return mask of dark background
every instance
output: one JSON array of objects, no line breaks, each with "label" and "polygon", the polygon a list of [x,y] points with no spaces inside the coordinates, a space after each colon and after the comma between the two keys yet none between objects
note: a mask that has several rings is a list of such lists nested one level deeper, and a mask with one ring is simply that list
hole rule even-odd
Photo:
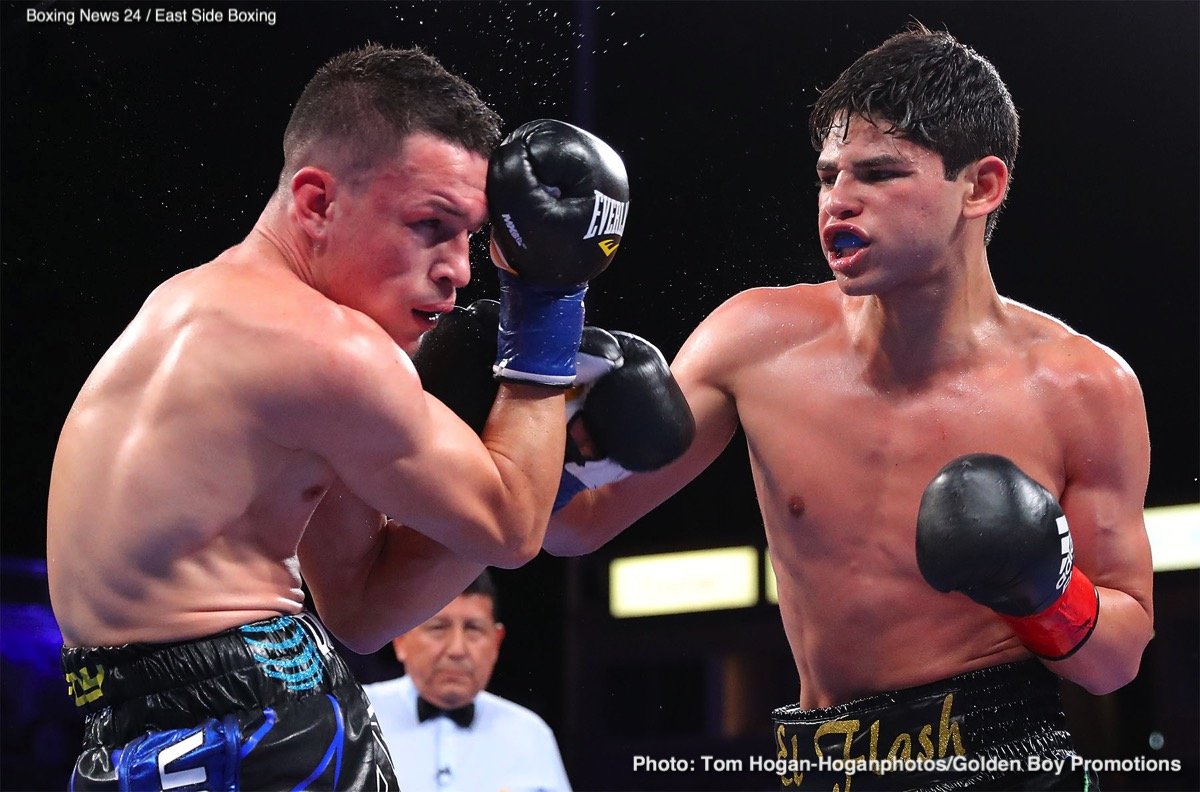
[{"label": "dark background", "polygon": [[[27,10],[151,10],[145,3],[4,3],[0,44],[0,265],[2,269],[2,550],[7,559],[43,557],[47,483],[57,432],[85,376],[155,286],[170,275],[210,259],[248,232],[273,187],[282,161],[279,141],[294,99],[323,60],[368,40],[396,46],[420,45],[475,84],[512,127],[535,117],[557,117],[587,126],[623,154],[631,176],[632,206],[621,253],[588,293],[588,323],[644,334],[672,357],[693,327],[724,300],[746,287],[826,280],[815,232],[815,188],[805,119],[816,94],[858,55],[913,19],[950,31],[990,59],[1004,76],[1022,115],[1022,143],[1012,193],[988,255],[1001,293],[1054,315],[1120,353],[1139,375],[1146,395],[1153,452],[1148,506],[1197,501],[1200,258],[1197,251],[1200,4],[1192,2],[550,3],[274,3],[245,1],[236,8],[276,11],[276,24],[29,23]],[[736,677],[769,706],[794,701],[797,680],[773,609],[616,623],[604,617],[606,561],[615,555],[764,542],[742,442],[737,437],[726,453],[689,488],[589,559],[540,558],[520,570],[498,573],[509,636],[491,689],[538,710],[557,731],[572,779],[579,788],[761,788],[761,778],[626,773],[633,754],[745,756],[739,738],[769,754],[765,708],[740,728],[712,711]],[[1138,681],[1123,693],[1096,701],[1066,693],[1084,744],[1106,756],[1183,755],[1189,769],[1183,775],[1108,776],[1105,788],[1196,788],[1195,574],[1159,574],[1159,597],[1173,597]],[[9,728],[18,718],[58,706],[5,681],[5,786],[60,785],[53,751],[20,776],[6,757],[36,750],[54,737]],[[494,274],[478,246],[476,278],[459,302],[496,295]],[[356,660],[367,680],[398,672],[381,656]],[[15,566],[5,565],[5,602],[35,596],[16,586]],[[5,653],[20,641],[19,621],[5,610]],[[170,8],[227,9],[229,4],[199,1]],[[1152,730],[1167,738],[1158,754],[1145,741]]]}]

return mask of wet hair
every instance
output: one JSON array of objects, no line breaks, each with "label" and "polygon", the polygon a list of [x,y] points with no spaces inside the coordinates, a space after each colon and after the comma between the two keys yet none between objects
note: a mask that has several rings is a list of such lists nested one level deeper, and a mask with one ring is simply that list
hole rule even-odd
[{"label": "wet hair", "polygon": [[418,48],[393,49],[371,43],[336,56],[319,68],[298,98],[283,136],[284,166],[280,184],[286,183],[294,172],[329,150],[341,152],[348,172],[342,175],[352,181],[384,158],[394,156],[405,137],[416,132],[423,132],[487,157],[500,139],[500,116],[486,105],[467,81],[447,71],[437,60]]},{"label": "wet hair", "polygon": [[498,614],[498,593],[493,579],[487,569],[483,569],[485,570],[463,591],[461,596],[474,595],[483,596],[491,600],[493,608],[493,615]]},{"label": "wet hair", "polygon": [[[1012,173],[1019,143],[1019,118],[1010,94],[992,63],[945,31],[931,31],[918,22],[855,60],[819,97],[810,116],[809,127],[813,147],[820,152],[832,130],[840,126],[845,136],[850,116],[857,115],[881,127],[885,133],[898,135],[942,156],[946,180],[953,180],[965,166],[991,154],[1000,158]],[[988,216],[984,241],[990,241],[1002,204]]]}]

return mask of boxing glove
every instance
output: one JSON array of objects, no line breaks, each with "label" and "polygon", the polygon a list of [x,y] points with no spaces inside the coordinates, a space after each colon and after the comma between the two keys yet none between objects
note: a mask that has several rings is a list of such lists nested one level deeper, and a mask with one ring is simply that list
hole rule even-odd
[{"label": "boxing glove", "polygon": [[499,303],[494,300],[479,300],[465,308],[457,306],[439,318],[437,326],[424,335],[413,359],[424,389],[449,407],[477,433],[481,434],[499,388],[491,367],[496,355]]},{"label": "boxing glove", "polygon": [[628,179],[622,159],[603,141],[582,129],[560,121],[545,119],[524,124],[505,138],[493,153],[488,167],[487,196],[492,227],[490,254],[500,270],[501,316],[494,372],[497,377],[566,387],[574,382],[575,360],[583,324],[583,301],[588,282],[609,265],[622,239],[629,203]]},{"label": "boxing glove", "polygon": [[685,453],[694,438],[695,424],[693,415],[661,352],[644,338],[618,331],[611,333],[590,326],[584,330],[579,357],[579,383],[567,396],[568,427],[564,469],[554,509],[562,508],[579,492],[623,479],[632,473],[657,470]]},{"label": "boxing glove", "polygon": [[1090,637],[1098,618],[1099,598],[1095,587],[1074,564],[1073,543],[1066,517],[1054,496],[1003,456],[975,453],[955,460],[939,471],[923,493],[917,518],[916,551],[918,566],[925,580],[939,592],[958,591],[996,612],[1032,652],[1045,659],[1060,660],[1070,656]]}]

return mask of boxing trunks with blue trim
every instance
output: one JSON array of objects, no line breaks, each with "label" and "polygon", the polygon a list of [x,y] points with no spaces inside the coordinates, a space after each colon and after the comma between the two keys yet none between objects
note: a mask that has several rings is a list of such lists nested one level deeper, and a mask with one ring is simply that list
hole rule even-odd
[{"label": "boxing trunks with blue trim", "polygon": [[871,696],[828,708],[805,710],[794,704],[773,711],[777,762],[782,789],[857,792],[988,790],[1098,790],[1095,773],[1086,767],[1075,752],[1062,709],[1057,678],[1035,659],[974,671],[926,685]]},{"label": "boxing trunks with blue trim", "polygon": [[395,790],[397,786],[389,756],[368,699],[317,620],[308,614],[270,618],[195,640],[163,644],[132,644],[116,647],[63,649],[62,662],[70,696],[86,713],[83,750],[76,763],[70,784],[72,790],[273,790],[278,789]]}]

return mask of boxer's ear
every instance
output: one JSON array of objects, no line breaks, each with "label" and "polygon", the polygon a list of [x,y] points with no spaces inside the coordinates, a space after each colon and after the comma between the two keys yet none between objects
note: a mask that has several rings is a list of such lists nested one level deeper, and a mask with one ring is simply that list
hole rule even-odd
[{"label": "boxer's ear", "polygon": [[328,225],[332,217],[331,207],[337,188],[336,180],[328,171],[312,166],[306,166],[298,171],[291,180],[291,214],[304,232],[314,243],[319,244],[325,241]]},{"label": "boxer's ear", "polygon": [[965,167],[962,174],[970,188],[964,200],[964,216],[971,218],[985,217],[994,211],[1003,203],[1009,182],[1009,171],[1003,161],[994,156],[987,156]]}]

